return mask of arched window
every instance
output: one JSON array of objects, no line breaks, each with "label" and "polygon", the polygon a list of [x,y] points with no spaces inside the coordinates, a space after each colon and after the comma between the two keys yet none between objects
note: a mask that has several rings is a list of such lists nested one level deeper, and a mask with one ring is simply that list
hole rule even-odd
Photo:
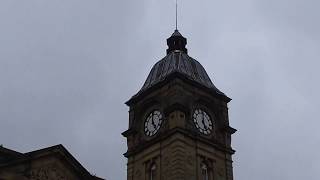
[{"label": "arched window", "polygon": [[156,175],[156,164],[154,163],[150,166],[149,177],[150,175],[149,180],[155,180],[156,178],[155,179]]},{"label": "arched window", "polygon": [[204,163],[202,163],[201,166],[201,177],[202,179],[200,180],[209,180],[208,166]]}]

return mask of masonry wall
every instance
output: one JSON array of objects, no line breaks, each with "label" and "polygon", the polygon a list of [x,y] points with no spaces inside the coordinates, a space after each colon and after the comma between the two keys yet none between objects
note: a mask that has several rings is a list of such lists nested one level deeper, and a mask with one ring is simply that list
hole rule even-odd
[{"label": "masonry wall", "polygon": [[206,162],[209,167],[209,180],[232,180],[232,163],[231,156],[206,144],[196,140],[194,140],[180,133],[176,133],[164,141],[153,145],[137,155],[129,158],[128,165],[128,180],[149,180],[149,169],[151,164],[155,163],[157,168],[156,173],[155,180],[201,180],[201,163]]},{"label": "masonry wall", "polygon": [[5,168],[1,168],[0,171],[0,179],[7,180],[79,180],[79,179],[76,174],[69,169],[65,164],[61,163],[57,158],[51,157],[41,157],[41,158],[25,162],[19,163],[15,165],[9,166]]}]

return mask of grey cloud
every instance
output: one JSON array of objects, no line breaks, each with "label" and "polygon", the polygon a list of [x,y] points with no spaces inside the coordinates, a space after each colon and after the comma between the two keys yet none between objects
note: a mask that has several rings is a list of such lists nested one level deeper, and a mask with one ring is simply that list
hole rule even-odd
[{"label": "grey cloud", "polygon": [[[94,174],[113,180],[126,179],[126,160],[122,155],[126,149],[126,141],[120,134],[128,126],[128,109],[123,103],[141,87],[153,64],[165,55],[166,44],[165,39],[172,34],[174,26],[174,1],[132,1],[84,0],[30,1],[4,0],[0,2],[0,143],[8,147],[24,152],[60,143],[64,144],[77,159]],[[317,116],[319,104],[319,62],[320,50],[318,1],[281,0],[277,1],[264,0],[226,1],[197,1],[186,0],[180,5],[179,28],[182,34],[188,38],[188,47],[190,54],[202,63],[217,87],[233,99],[230,104],[230,120],[232,125],[239,130],[233,138],[233,144],[237,152],[234,157],[234,165],[235,179],[275,179],[304,179],[317,180],[319,176],[320,159],[315,150],[320,147]]]}]

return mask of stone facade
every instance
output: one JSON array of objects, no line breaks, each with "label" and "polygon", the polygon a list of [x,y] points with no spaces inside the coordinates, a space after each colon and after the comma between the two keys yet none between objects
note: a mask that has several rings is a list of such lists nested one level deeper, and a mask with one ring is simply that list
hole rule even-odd
[{"label": "stone facade", "polygon": [[62,145],[55,146],[39,150],[27,153],[22,153],[16,152],[6,148],[0,147],[0,180],[104,180],[92,175],[85,169],[81,165]]},{"label": "stone facade", "polygon": [[10,179],[14,180],[15,179],[36,180],[74,180],[78,179],[68,168],[56,159],[52,158],[42,158],[40,159],[34,160],[30,162],[23,163],[1,169],[0,172],[0,177],[3,179]]}]

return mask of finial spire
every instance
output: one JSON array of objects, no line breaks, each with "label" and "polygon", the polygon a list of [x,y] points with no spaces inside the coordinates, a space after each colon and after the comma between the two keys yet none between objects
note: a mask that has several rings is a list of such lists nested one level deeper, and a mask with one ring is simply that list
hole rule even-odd
[{"label": "finial spire", "polygon": [[178,30],[178,4],[177,0],[176,1],[176,30]]}]

